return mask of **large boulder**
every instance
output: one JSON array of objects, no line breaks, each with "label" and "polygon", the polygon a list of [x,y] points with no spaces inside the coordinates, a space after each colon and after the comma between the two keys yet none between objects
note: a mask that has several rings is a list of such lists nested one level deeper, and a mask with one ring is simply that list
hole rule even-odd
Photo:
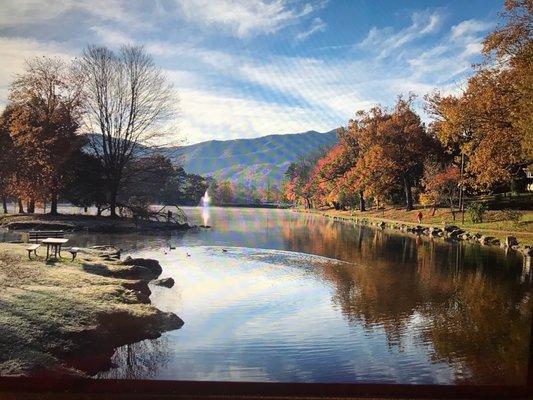
[{"label": "large boulder", "polygon": [[162,273],[162,269],[158,261],[154,259],[136,258],[127,257],[122,263],[124,265],[128,265],[139,266],[147,269],[151,271],[157,277]]},{"label": "large boulder", "polygon": [[171,278],[161,278],[163,279],[158,279],[153,281],[152,283],[156,285],[165,287],[170,288],[174,286],[175,281]]}]

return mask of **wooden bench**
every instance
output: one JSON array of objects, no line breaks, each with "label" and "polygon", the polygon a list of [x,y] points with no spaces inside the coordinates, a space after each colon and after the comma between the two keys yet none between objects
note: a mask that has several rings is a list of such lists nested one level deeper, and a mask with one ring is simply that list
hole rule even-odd
[{"label": "wooden bench", "polygon": [[31,261],[31,253],[33,250],[33,252],[36,258],[37,257],[36,252],[36,250],[42,245],[38,244],[33,244],[25,248],[28,252],[28,257]]},{"label": "wooden bench", "polygon": [[65,234],[65,232],[61,230],[57,231],[53,231],[51,230],[49,231],[28,231],[29,241],[33,241],[37,242],[41,239],[52,238],[63,238]]}]

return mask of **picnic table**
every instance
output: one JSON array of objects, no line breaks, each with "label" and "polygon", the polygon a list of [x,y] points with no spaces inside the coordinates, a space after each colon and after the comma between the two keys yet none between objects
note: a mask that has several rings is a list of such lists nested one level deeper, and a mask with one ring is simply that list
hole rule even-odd
[{"label": "picnic table", "polygon": [[61,257],[61,246],[69,241],[68,239],[60,238],[46,238],[41,241],[41,244],[46,245],[47,249],[46,260],[48,260],[51,255],[50,249],[51,247],[54,253],[54,258],[57,259],[59,253],[59,257]]}]

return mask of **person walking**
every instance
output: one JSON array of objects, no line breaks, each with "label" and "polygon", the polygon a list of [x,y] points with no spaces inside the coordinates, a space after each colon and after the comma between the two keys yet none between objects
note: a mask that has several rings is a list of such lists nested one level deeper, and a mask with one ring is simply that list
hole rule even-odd
[{"label": "person walking", "polygon": [[423,215],[422,211],[419,211],[417,215],[419,225],[421,222],[422,224]]}]

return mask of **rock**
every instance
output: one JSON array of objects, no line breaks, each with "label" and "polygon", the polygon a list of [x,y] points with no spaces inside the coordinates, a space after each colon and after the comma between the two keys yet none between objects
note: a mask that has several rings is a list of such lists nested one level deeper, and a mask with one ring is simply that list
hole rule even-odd
[{"label": "rock", "polygon": [[460,229],[456,229],[450,232],[449,233],[449,237],[453,239],[458,239],[460,235],[464,234],[465,232],[465,231]]},{"label": "rock", "polygon": [[504,246],[510,247],[518,245],[518,242],[516,237],[512,236],[507,236],[504,243],[506,245]]},{"label": "rock", "polygon": [[532,257],[533,255],[533,248],[529,246],[524,246],[526,247],[522,248],[522,253],[527,257]]},{"label": "rock", "polygon": [[159,274],[145,267],[137,265],[116,266],[114,269],[104,264],[92,263],[83,263],[82,268],[85,272],[102,276],[124,279],[139,279],[147,281],[157,278]]},{"label": "rock", "polygon": [[382,229],[384,229],[386,225],[385,222],[381,221],[377,223],[377,226],[381,228]]},{"label": "rock", "polygon": [[428,230],[428,235],[433,236],[438,236],[439,232],[441,232],[441,229],[437,227],[430,227]]},{"label": "rock", "polygon": [[170,288],[174,286],[175,281],[171,278],[161,278],[163,279],[158,279],[151,282],[156,285],[165,287]]},{"label": "rock", "polygon": [[128,265],[139,266],[145,268],[149,270],[158,276],[162,273],[162,269],[158,261],[154,259],[136,258],[127,257],[122,263],[122,265]]},{"label": "rock", "polygon": [[495,238],[490,236],[481,236],[481,239],[480,237],[479,242],[483,245],[490,245],[495,243],[495,241],[497,241],[499,245],[499,241]]},{"label": "rock", "polygon": [[444,227],[444,231],[448,232],[449,233],[454,232],[452,231],[457,230],[460,228],[454,225],[449,225],[445,224]]}]

